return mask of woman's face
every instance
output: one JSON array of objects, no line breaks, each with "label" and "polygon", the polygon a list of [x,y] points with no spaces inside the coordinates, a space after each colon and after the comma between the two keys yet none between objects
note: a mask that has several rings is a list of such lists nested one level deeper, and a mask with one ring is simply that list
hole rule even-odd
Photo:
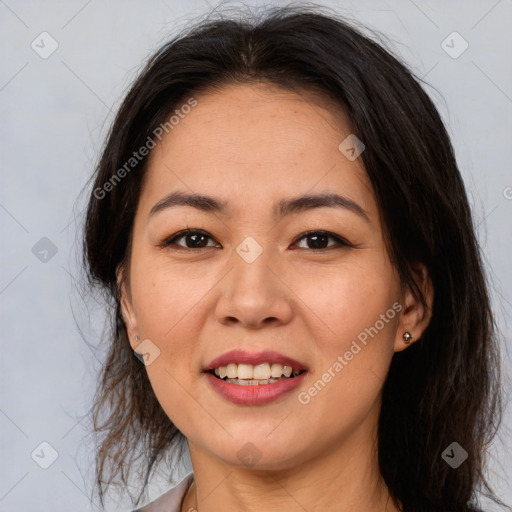
[{"label": "woman's face", "polygon": [[[380,394],[394,351],[406,348],[401,335],[408,329],[416,338],[422,333],[421,312],[409,292],[403,292],[386,250],[375,198],[357,151],[363,148],[346,139],[351,133],[347,117],[336,106],[307,92],[298,94],[263,85],[234,85],[195,96],[198,104],[182,117],[153,149],[134,224],[128,288],[123,289],[125,317],[132,347],[147,354],[147,372],[156,396],[170,419],[187,438],[192,451],[234,466],[257,464],[259,468],[282,469],[323,457],[350,441],[356,449],[374,438],[380,405]],[[223,381],[208,371],[213,366],[228,377],[263,381],[290,371],[303,370],[299,376],[265,384],[242,385],[239,380]],[[171,194],[208,196],[193,206],[169,200]],[[192,233],[172,238],[174,234],[189,228]],[[140,347],[135,340],[137,333],[143,341]],[[223,361],[214,361],[232,351]]]}]

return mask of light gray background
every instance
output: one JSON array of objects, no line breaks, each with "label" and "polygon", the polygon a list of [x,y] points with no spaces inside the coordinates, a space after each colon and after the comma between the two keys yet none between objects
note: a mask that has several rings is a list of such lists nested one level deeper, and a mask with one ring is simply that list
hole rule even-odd
[{"label": "light gray background", "polygon": [[[147,56],[172,33],[213,8],[205,1],[122,1],[76,0],[65,2],[0,0],[0,53],[1,165],[0,222],[2,229],[0,292],[2,345],[0,419],[1,444],[0,511],[96,511],[88,498],[92,486],[93,462],[85,414],[91,400],[100,364],[83,339],[96,346],[101,341],[102,308],[91,310],[91,323],[76,287],[81,277],[77,253],[84,198],[78,196],[93,168],[109,124],[126,88]],[[428,89],[449,128],[469,194],[487,262],[498,321],[504,339],[510,340],[512,274],[510,269],[512,201],[511,145],[512,69],[510,65],[512,1],[339,1],[319,2],[384,33],[411,66],[433,86]],[[512,505],[511,415],[510,406],[492,452],[489,476],[504,500]],[[455,30],[470,44],[467,50],[455,60],[444,51],[440,43]],[[43,440],[51,444],[59,456],[48,469],[42,469],[30,456]],[[45,30],[58,42],[58,50],[45,60],[31,48],[31,44]],[[59,251],[46,262],[40,261],[31,249],[43,237],[49,238]],[[504,375],[509,380],[511,367],[507,343],[503,342]],[[150,489],[152,499],[165,489],[157,480]],[[49,458],[49,449],[38,450],[40,461]],[[109,510],[127,510],[128,503],[109,506]],[[245,4],[263,5],[253,0]]]}]

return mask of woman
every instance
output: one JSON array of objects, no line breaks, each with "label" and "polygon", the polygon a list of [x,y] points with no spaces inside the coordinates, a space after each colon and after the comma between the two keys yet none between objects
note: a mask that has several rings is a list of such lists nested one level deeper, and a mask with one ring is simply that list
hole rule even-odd
[{"label": "woman", "polygon": [[152,470],[170,454],[179,455],[186,442],[194,470],[174,488],[140,510],[193,511],[241,510],[455,512],[477,510],[476,491],[489,488],[484,477],[484,450],[499,422],[500,403],[497,347],[484,273],[464,187],[445,127],[430,99],[405,64],[339,17],[316,7],[275,8],[253,22],[222,18],[202,23],[164,45],[150,60],[125,98],[110,132],[94,178],[85,227],[84,251],[91,281],[107,290],[112,300],[114,322],[108,355],[93,408],[96,431],[103,435],[97,456],[97,480],[102,503],[105,490],[118,477],[126,487],[132,470],[142,468],[138,506]]}]

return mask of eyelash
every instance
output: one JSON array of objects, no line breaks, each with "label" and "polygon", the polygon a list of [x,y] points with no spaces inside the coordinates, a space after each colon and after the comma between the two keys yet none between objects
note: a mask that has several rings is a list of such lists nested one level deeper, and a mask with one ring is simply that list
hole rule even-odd
[{"label": "eyelash", "polygon": [[[182,230],[170,236],[157,245],[161,248],[168,248],[172,245],[179,247],[175,250],[182,250],[196,251],[204,249],[212,248],[212,246],[191,248],[181,246],[176,244],[175,241],[188,235],[204,235],[212,240],[214,239],[205,231],[198,229],[188,229]],[[313,235],[319,235],[334,239],[338,242],[338,247],[332,246],[326,248],[316,249],[306,249],[312,251],[319,252],[326,251],[338,248],[345,247],[355,248],[356,246],[350,243],[345,239],[328,231],[320,230],[312,230],[302,234],[292,243],[296,243],[303,239]]]}]

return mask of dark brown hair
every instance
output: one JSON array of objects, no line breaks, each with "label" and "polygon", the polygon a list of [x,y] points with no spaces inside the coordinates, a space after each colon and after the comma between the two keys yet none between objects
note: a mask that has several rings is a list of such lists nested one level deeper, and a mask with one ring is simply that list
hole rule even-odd
[{"label": "dark brown hair", "polygon": [[[434,288],[433,317],[422,338],[404,351],[394,355],[384,386],[378,445],[380,470],[393,497],[401,501],[407,511],[464,512],[471,503],[477,504],[477,490],[493,494],[484,476],[484,453],[499,425],[502,412],[498,346],[483,265],[465,190],[447,131],[434,105],[413,72],[387,49],[324,6],[302,6],[271,8],[263,14],[229,17],[219,13],[181,32],[152,56],[130,89],[114,121],[95,172],[87,210],[84,238],[84,258],[90,284],[106,291],[112,310],[112,327],[107,355],[92,410],[95,430],[101,438],[97,453],[97,482],[102,503],[106,488],[118,478],[126,485],[131,470],[141,469],[139,503],[154,468],[169,455],[171,448],[182,449],[183,437],[161,408],[150,385],[144,365],[132,353],[121,314],[116,269],[128,262],[133,221],[147,164],[147,157],[113,183],[114,176],[178,106],[195,93],[226,84],[265,82],[289,89],[314,89],[335,100],[348,113],[354,134],[367,146],[361,157],[378,202],[390,255],[402,281],[421,297],[409,270],[412,263],[420,261],[427,266]],[[468,452],[468,459],[454,471],[440,455],[454,440]]]}]

